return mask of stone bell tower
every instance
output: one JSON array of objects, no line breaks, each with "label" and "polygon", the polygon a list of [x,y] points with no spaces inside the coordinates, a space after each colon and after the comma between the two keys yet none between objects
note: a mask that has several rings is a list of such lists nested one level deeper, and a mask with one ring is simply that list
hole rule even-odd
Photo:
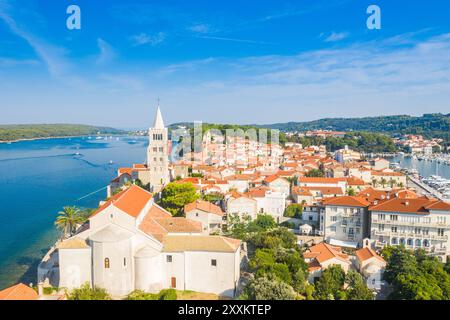
[{"label": "stone bell tower", "polygon": [[169,164],[169,153],[168,130],[164,125],[164,123],[158,101],[154,124],[149,130],[149,145],[147,153],[147,165],[150,172],[150,190],[153,192],[159,192],[163,187],[165,185],[170,182],[170,178],[168,166]]}]

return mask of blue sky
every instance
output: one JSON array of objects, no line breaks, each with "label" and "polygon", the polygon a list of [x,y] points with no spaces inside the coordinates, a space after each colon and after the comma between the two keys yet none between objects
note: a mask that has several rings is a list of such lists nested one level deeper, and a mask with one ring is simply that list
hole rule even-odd
[{"label": "blue sky", "polygon": [[[415,1],[314,0],[306,1],[203,1],[33,0],[0,0],[0,123],[82,123],[134,128],[145,127],[151,124],[158,95],[166,123],[197,120],[225,123],[266,123],[310,120],[328,117],[355,117],[371,115],[405,114],[418,115],[431,112],[450,112],[450,2],[445,0]],[[66,7],[75,3],[81,8],[82,30],[67,30],[66,25]],[[366,9],[371,4],[378,4],[382,13],[382,30],[369,30],[366,26]]]}]

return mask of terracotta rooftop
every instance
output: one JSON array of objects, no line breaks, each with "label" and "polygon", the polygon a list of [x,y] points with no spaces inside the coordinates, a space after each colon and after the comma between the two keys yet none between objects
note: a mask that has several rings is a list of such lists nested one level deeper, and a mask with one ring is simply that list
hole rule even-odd
[{"label": "terracotta rooftop", "polygon": [[341,196],[343,197],[338,197],[328,198],[323,201],[323,204],[326,205],[347,206],[362,207],[364,207],[371,205],[370,204],[367,200],[361,197],[355,196]]},{"label": "terracotta rooftop", "polygon": [[365,247],[367,248],[363,248],[356,251],[355,254],[358,260],[362,262],[372,258],[374,257],[379,260],[383,262],[387,262],[373,250],[371,248]]},{"label": "terracotta rooftop", "polygon": [[39,296],[38,295],[36,291],[22,283],[20,283],[0,291],[0,300],[37,300]]},{"label": "terracotta rooftop", "polygon": [[372,211],[392,212],[407,213],[428,214],[430,209],[433,210],[443,210],[445,211],[450,210],[450,204],[436,199],[423,198],[411,199],[401,199],[395,198],[371,207],[368,209]]},{"label": "terracotta rooftop", "polygon": [[225,214],[224,213],[220,207],[210,202],[201,200],[196,201],[189,204],[185,205],[184,210],[185,214],[193,210],[197,209],[206,212],[215,214],[219,216],[223,216]]},{"label": "terracotta rooftop", "polygon": [[309,259],[314,259],[320,264],[326,261],[335,258],[349,263],[349,259],[346,254],[342,253],[341,248],[329,245],[329,244],[322,242],[322,243],[315,245],[311,247],[303,254],[304,258]]},{"label": "terracotta rooftop", "polygon": [[300,183],[314,183],[333,184],[331,183],[336,184],[340,182],[346,182],[347,180],[347,178],[334,178],[314,177],[302,177],[298,179]]},{"label": "terracotta rooftop", "polygon": [[176,236],[165,236],[163,240],[163,252],[202,251],[223,252],[234,253],[239,248],[241,241],[234,239],[221,236]]},{"label": "terracotta rooftop", "polygon": [[164,236],[170,233],[202,233],[202,226],[200,222],[193,221],[182,217],[174,217],[168,212],[156,204],[153,204],[151,208],[145,216],[139,226],[139,229],[145,233],[152,236],[161,242],[163,240]]},{"label": "terracotta rooftop", "polygon": [[135,185],[133,185],[125,190],[113,196],[100,207],[97,211],[93,213],[92,217],[100,213],[108,207],[112,205],[126,213],[131,216],[135,218],[138,216],[147,204],[152,198],[152,194],[149,192]]}]

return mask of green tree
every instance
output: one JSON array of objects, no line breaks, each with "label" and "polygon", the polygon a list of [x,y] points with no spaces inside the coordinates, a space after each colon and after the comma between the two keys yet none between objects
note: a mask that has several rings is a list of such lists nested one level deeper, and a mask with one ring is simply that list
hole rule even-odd
[{"label": "green tree", "polygon": [[103,288],[95,287],[91,288],[89,284],[90,283],[85,283],[79,288],[73,289],[68,295],[68,300],[110,300],[112,299],[108,292],[104,289]]},{"label": "green tree", "polygon": [[293,288],[284,282],[274,279],[269,279],[265,277],[260,278],[251,280],[244,290],[243,297],[242,295],[241,299],[252,300],[293,300],[296,298],[296,294]]},{"label": "green tree", "polygon": [[291,204],[285,209],[284,216],[286,217],[302,219],[303,206],[302,204]]},{"label": "green tree", "polygon": [[224,196],[222,194],[218,193],[211,193],[203,195],[203,200],[210,202],[215,203],[224,199]]},{"label": "green tree", "polygon": [[383,250],[382,254],[387,262],[386,270],[384,276],[385,279],[393,288],[392,292],[388,298],[393,299],[420,300],[450,300],[450,275],[445,269],[444,264],[438,261],[436,257],[429,256],[422,250],[412,251],[400,246],[401,247],[388,247]]},{"label": "green tree", "polygon": [[361,275],[357,271],[350,270],[346,276],[346,282],[348,286],[346,290],[346,296],[348,300],[373,300],[374,298],[373,292],[368,288],[366,283]]},{"label": "green tree", "polygon": [[340,265],[332,265],[323,271],[321,276],[315,284],[315,298],[319,300],[330,300],[330,298],[335,299],[343,299],[343,287],[345,283],[345,273]]},{"label": "green tree", "polygon": [[324,177],[324,172],[318,169],[313,169],[309,171],[304,175],[307,177]]},{"label": "green tree", "polygon": [[254,249],[263,248],[273,249],[281,247],[289,249],[297,248],[297,239],[295,235],[286,228],[281,227],[265,232],[260,232],[253,235],[248,239],[248,243],[249,243],[256,248]]},{"label": "green tree", "polygon": [[351,187],[350,187],[347,192],[348,196],[356,196],[356,194],[355,190]]},{"label": "green tree", "polygon": [[162,190],[161,199],[158,203],[160,205],[175,216],[182,216],[184,206],[195,201],[199,198],[195,188],[192,183],[178,183],[170,183]]},{"label": "green tree", "polygon": [[76,230],[77,225],[81,224],[86,221],[86,219],[78,208],[69,206],[65,206],[62,211],[58,212],[58,215],[56,219],[55,224],[62,232],[62,237],[71,237]]},{"label": "green tree", "polygon": [[265,231],[268,230],[275,228],[277,225],[273,217],[269,215],[265,214],[259,214],[256,219],[248,223],[248,231],[251,232]]},{"label": "green tree", "polygon": [[235,239],[246,240],[249,235],[248,232],[248,225],[251,220],[250,216],[246,215],[240,216],[240,215],[236,213],[237,214],[229,214],[227,218],[227,224],[223,231],[225,235]]}]

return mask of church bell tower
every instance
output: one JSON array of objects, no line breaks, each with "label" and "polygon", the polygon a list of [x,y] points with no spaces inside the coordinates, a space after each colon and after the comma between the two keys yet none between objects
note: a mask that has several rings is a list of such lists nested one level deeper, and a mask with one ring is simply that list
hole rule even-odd
[{"label": "church bell tower", "polygon": [[147,165],[150,172],[150,188],[152,192],[159,192],[166,184],[170,182],[168,165],[169,167],[169,152],[168,133],[168,129],[165,127],[160,108],[159,101],[156,111],[155,120],[152,128],[149,129],[149,145],[147,155]]}]

